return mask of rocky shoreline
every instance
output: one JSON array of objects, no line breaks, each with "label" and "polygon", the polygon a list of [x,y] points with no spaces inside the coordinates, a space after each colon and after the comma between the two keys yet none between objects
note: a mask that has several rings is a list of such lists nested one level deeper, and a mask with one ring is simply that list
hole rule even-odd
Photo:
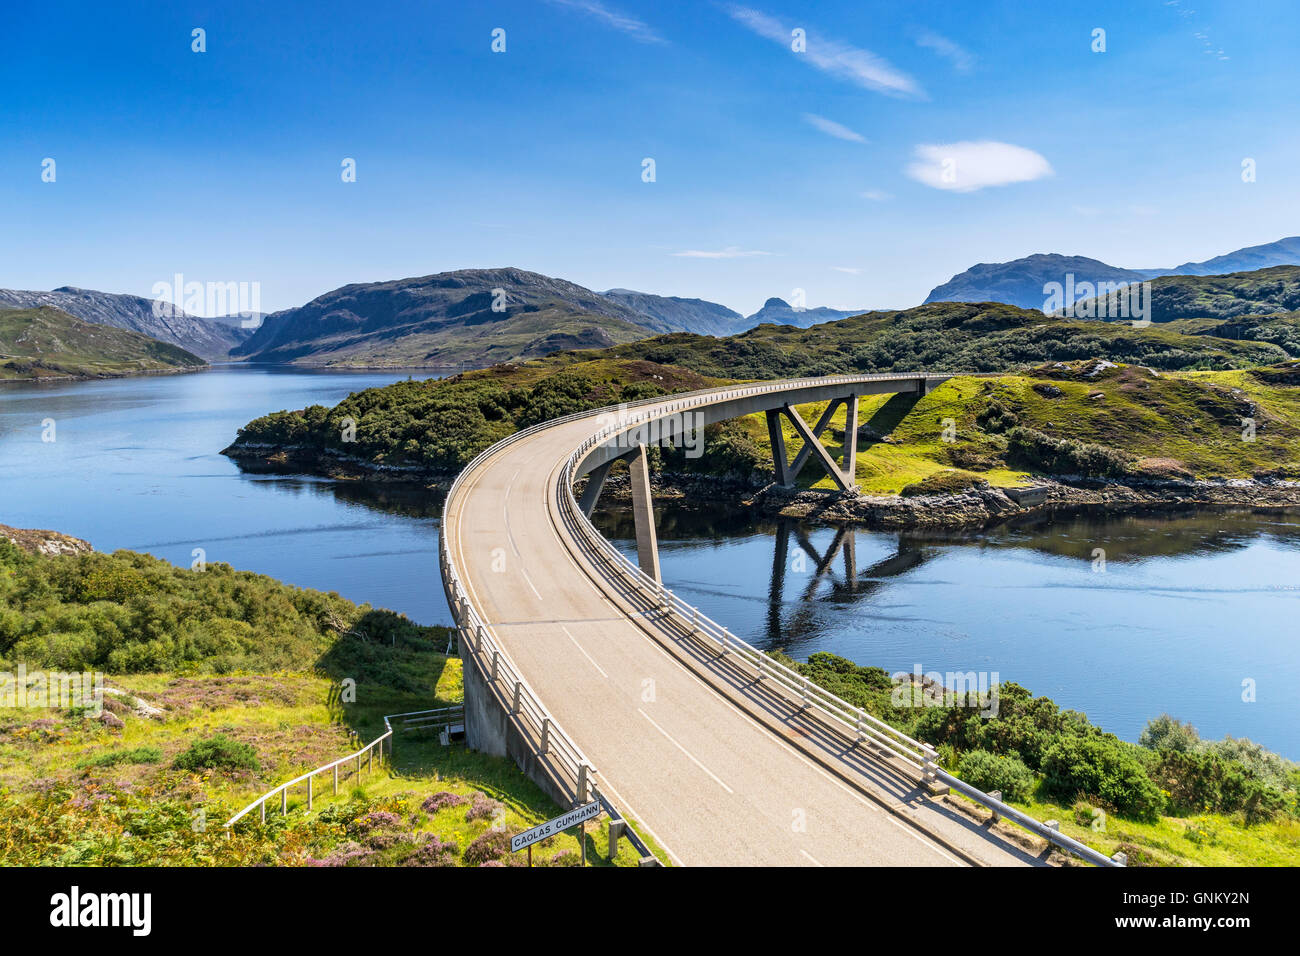
[{"label": "rocky shoreline", "polygon": [[[1153,480],[1124,482],[1081,479],[1069,476],[1041,479],[1031,488],[1003,489],[986,486],[951,494],[905,497],[784,488],[773,483],[696,474],[659,474],[653,478],[654,493],[660,500],[741,504],[761,514],[858,525],[878,530],[972,530],[1030,518],[1241,508],[1265,512],[1281,512],[1300,509],[1300,482],[1260,479],[1204,481]],[[334,479],[408,483],[445,489],[456,476],[408,466],[378,466],[363,459],[309,449],[243,445],[222,451],[249,471],[286,474],[303,473]],[[615,501],[630,497],[626,476],[611,476],[601,495]]]}]

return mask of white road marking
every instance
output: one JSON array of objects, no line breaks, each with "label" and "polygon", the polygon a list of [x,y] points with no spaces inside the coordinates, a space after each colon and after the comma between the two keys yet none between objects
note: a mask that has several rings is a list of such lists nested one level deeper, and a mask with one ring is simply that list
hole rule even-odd
[{"label": "white road marking", "polygon": [[734,794],[733,790],[719,778],[665,730],[652,719],[642,709],[638,708],[638,712],[669,741],[725,790],[730,794]]},{"label": "white road marking", "polygon": [[607,679],[609,676],[582,646],[567,628],[561,625],[561,628],[572,642],[600,674]]}]

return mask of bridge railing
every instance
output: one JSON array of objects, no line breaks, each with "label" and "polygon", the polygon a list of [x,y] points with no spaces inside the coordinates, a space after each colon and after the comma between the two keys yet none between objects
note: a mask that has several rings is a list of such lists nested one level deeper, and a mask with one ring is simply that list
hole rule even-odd
[{"label": "bridge railing", "polygon": [[588,437],[571,455],[562,472],[561,504],[573,525],[612,570],[624,577],[661,608],[678,616],[683,627],[712,643],[718,655],[735,654],[752,668],[756,677],[779,685],[800,700],[803,706],[818,710],[858,742],[867,742],[918,770],[924,784],[942,783],[1092,864],[1111,867],[1124,865],[939,769],[935,748],[911,737],[828,691],[734,635],[650,577],[599,533],[578,505],[573,493],[577,466],[591,449],[647,421],[710,402],[772,391],[783,391],[806,384],[832,384],[926,376],[892,375],[847,376],[779,382],[769,385],[750,385],[723,391],[712,389],[637,402],[636,406],[658,406],[647,414],[628,417]]}]

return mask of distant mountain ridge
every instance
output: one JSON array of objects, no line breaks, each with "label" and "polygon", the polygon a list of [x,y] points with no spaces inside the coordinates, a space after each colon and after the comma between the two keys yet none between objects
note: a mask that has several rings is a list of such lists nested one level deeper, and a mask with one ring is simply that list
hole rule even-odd
[{"label": "distant mountain ridge", "polygon": [[657,332],[664,333],[682,331],[714,335],[729,335],[749,327],[744,316],[725,306],[701,299],[665,296],[625,289],[610,289],[603,293],[605,297],[622,304],[642,316],[640,324]]},{"label": "distant mountain ridge", "polygon": [[271,314],[249,339],[231,353],[255,361],[316,365],[373,366],[450,366],[515,360],[565,349],[603,347],[640,338],[654,332],[641,314],[617,301],[570,282],[511,267],[491,269],[468,269],[411,278],[347,285],[327,293],[302,306]]},{"label": "distant mountain ridge", "polygon": [[155,315],[155,301],[140,296],[102,292],[66,286],[48,292],[0,289],[0,308],[28,309],[49,306],[88,323],[126,329],[178,347],[208,360],[225,358],[233,347],[248,337],[249,331],[214,320],[205,319],[168,306],[163,315]]},{"label": "distant mountain ridge", "polygon": [[765,323],[795,326],[799,328],[807,328],[824,322],[833,321],[864,313],[866,309],[851,311],[838,310],[825,307],[797,309],[785,300],[778,297],[773,297],[766,300],[762,308],[746,318],[746,328],[752,328]]},{"label": "distant mountain ridge", "polygon": [[102,323],[89,323],[49,305],[26,309],[0,309],[0,380],[32,380],[66,378],[100,378],[155,372],[196,370],[207,366],[203,359],[173,344],[160,341],[137,332]]},{"label": "distant mountain ridge", "polygon": [[1038,309],[1046,308],[1051,295],[1043,290],[1051,283],[1066,285],[1070,275],[1077,291],[1070,301],[1053,302],[1053,307],[1093,297],[1098,282],[1126,283],[1173,275],[1212,275],[1251,271],[1280,265],[1300,265],[1300,237],[1289,237],[1272,243],[1244,248],[1198,263],[1191,262],[1168,269],[1126,269],[1087,257],[1052,254],[1037,254],[999,263],[979,263],[933,289],[925,299],[925,303],[945,301],[974,302],[991,301]]}]

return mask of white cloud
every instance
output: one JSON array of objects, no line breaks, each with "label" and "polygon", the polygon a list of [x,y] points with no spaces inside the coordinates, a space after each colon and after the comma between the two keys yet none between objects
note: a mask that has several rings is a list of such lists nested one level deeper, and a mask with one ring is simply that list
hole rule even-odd
[{"label": "white cloud", "polygon": [[915,147],[915,160],[904,170],[910,178],[934,188],[959,192],[970,192],[988,187],[1035,180],[1053,175],[1052,167],[1042,155],[1032,150],[1011,144],[992,141],[922,144]]},{"label": "white cloud", "polygon": [[864,144],[868,142],[865,138],[853,130],[839,123],[816,114],[806,113],[802,115],[806,122],[827,135],[840,139]]},{"label": "white cloud", "polygon": [[855,275],[861,274],[861,269],[854,267],[843,267],[835,266],[831,269],[844,273]]},{"label": "white cloud", "polygon": [[919,46],[933,50],[938,54],[948,60],[958,72],[965,73],[971,70],[975,61],[975,56],[950,39],[932,31],[924,30],[917,34],[916,41]]},{"label": "white cloud", "polygon": [[773,255],[769,252],[754,250],[743,250],[738,247],[731,246],[721,250],[688,250],[672,253],[672,256],[705,259],[727,259],[744,258]]},{"label": "white cloud", "polygon": [[879,189],[870,189],[864,191],[860,194],[862,198],[878,202],[882,202],[892,198],[891,194]]},{"label": "white cloud", "polygon": [[[924,92],[915,80],[872,52],[834,40],[814,35],[811,31],[807,31],[805,52],[791,54],[804,60],[817,69],[867,89],[897,96],[924,97]],[[785,27],[777,19],[751,8],[733,5],[727,8],[728,15],[756,34],[779,43],[791,51],[792,29]]]},{"label": "white cloud", "polygon": [[650,43],[667,43],[665,39],[651,27],[638,19],[615,12],[596,0],[549,0],[553,4],[576,10],[598,19],[607,26],[624,33],[640,41]]}]

